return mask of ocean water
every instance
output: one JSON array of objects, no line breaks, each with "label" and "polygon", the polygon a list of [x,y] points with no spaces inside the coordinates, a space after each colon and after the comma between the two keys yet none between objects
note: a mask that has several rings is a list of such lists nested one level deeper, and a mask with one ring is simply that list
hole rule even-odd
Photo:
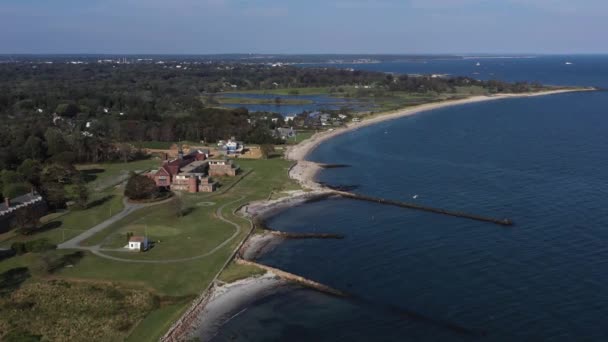
[{"label": "ocean water", "polygon": [[[268,341],[608,341],[608,112],[608,92],[600,91],[481,103],[441,109],[364,128],[324,143],[310,155],[309,160],[345,164],[351,167],[324,170],[318,179],[329,184],[355,186],[354,192],[512,220],[516,225],[508,227],[347,199],[330,199],[289,209],[267,221],[272,228],[292,232],[317,232],[345,234],[344,240],[291,240],[280,245],[257,261],[316,280],[352,295],[341,299],[297,286],[260,299],[226,323],[214,340]],[[476,68],[477,60],[379,64],[346,66],[405,73],[445,73],[466,75],[480,67],[501,79],[540,81],[544,83],[608,87],[608,56],[561,56],[530,59],[482,59]]]}]

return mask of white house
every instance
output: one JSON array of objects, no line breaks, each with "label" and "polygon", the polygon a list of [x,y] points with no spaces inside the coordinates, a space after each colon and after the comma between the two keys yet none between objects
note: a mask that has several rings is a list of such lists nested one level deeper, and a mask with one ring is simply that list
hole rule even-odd
[{"label": "white house", "polygon": [[127,246],[128,249],[134,251],[144,251],[148,249],[149,245],[148,238],[143,236],[132,236],[129,240],[129,242]]},{"label": "white house", "polygon": [[285,119],[285,122],[293,121],[295,118],[295,116],[285,116],[284,121]]}]

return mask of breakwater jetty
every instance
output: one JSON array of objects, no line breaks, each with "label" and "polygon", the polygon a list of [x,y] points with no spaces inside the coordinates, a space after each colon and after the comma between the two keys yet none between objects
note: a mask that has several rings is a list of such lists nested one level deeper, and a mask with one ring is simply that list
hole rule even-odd
[{"label": "breakwater jetty", "polygon": [[349,296],[346,293],[314,281],[282,270],[261,264],[250,261],[237,257],[234,261],[238,264],[253,266],[263,269],[276,275],[282,278],[299,284],[312,289],[328,294],[340,297],[345,297]]},{"label": "breakwater jetty", "polygon": [[399,201],[381,198],[341,191],[335,191],[334,193],[342,197],[388,205],[411,209],[418,210],[456,217],[491,223],[503,226],[512,226],[513,222],[509,219],[505,218],[501,219],[466,213],[463,212],[446,210],[413,203]]}]

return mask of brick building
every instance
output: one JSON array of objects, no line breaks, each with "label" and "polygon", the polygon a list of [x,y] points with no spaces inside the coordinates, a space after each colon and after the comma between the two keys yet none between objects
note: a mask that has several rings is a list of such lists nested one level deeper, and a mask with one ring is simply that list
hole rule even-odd
[{"label": "brick building", "polygon": [[187,155],[179,154],[177,159],[163,161],[163,165],[156,171],[147,174],[147,176],[154,180],[157,186],[177,191],[181,191],[194,193],[199,192],[212,192],[216,190],[218,184],[210,177],[215,176],[236,176],[238,167],[234,166],[231,161],[219,160],[206,160],[207,154],[200,151],[195,151]]}]

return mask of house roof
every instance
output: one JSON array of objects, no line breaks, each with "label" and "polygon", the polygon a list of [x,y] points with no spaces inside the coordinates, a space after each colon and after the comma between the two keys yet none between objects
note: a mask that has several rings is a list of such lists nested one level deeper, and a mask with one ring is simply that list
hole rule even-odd
[{"label": "house roof", "polygon": [[143,242],[147,240],[147,238],[143,236],[132,236],[131,238],[130,236],[129,242]]},{"label": "house roof", "polygon": [[[13,207],[17,205],[23,204],[30,201],[35,200],[40,198],[40,195],[36,194],[29,193],[27,194],[10,199],[11,207]],[[8,208],[5,204],[3,200],[0,204],[0,212],[7,210]]]}]

